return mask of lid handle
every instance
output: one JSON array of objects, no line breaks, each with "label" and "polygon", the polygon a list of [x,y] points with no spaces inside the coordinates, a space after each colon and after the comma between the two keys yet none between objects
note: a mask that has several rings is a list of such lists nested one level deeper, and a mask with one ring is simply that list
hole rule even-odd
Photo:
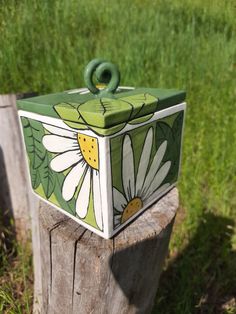
[{"label": "lid handle", "polygon": [[[86,83],[88,89],[94,94],[100,97],[114,97],[115,90],[116,90],[119,84],[120,80],[120,73],[117,66],[113,64],[102,59],[95,59],[91,61],[90,61],[86,68],[85,69],[84,75],[85,85]],[[99,83],[103,83],[107,84],[106,88],[105,88],[101,90],[97,88],[93,81],[93,75]]]}]

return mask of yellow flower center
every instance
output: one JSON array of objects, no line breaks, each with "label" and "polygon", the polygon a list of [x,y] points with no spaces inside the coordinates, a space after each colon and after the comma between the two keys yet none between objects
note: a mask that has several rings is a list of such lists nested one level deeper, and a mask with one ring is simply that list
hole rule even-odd
[{"label": "yellow flower center", "polygon": [[82,154],[84,159],[87,163],[87,164],[93,168],[98,170],[99,168],[98,148],[98,142],[97,138],[86,135],[79,133],[78,134],[78,141],[80,148]]},{"label": "yellow flower center", "polygon": [[126,221],[141,209],[143,206],[142,200],[138,197],[134,198],[128,203],[123,212],[121,219],[121,223],[124,223]]}]

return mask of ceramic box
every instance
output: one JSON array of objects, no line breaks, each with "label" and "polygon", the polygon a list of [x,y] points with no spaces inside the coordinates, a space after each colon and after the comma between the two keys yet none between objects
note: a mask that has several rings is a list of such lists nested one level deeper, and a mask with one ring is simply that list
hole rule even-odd
[{"label": "ceramic box", "polygon": [[[105,238],[111,237],[156,201],[175,185],[179,174],[184,116],[185,110],[185,92],[176,90],[145,88],[118,87],[119,81],[119,72],[113,64],[96,59],[87,66],[85,73],[85,80],[88,87],[59,93],[19,100],[17,105],[23,133],[33,191],[43,199],[85,227]],[[106,87],[99,87],[93,83],[93,76],[99,81],[107,83]]]}]

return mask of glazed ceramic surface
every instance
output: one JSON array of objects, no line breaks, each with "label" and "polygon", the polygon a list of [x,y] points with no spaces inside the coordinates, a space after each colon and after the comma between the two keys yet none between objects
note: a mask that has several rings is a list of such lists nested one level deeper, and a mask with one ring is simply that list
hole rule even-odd
[{"label": "glazed ceramic surface", "polygon": [[[31,98],[18,101],[18,106],[27,155],[33,191],[42,198],[87,228],[106,238],[111,237],[174,186],[178,178],[180,165],[182,137],[185,107],[185,93],[181,91],[139,88],[119,87],[119,72],[115,66],[101,60],[94,60],[87,66],[85,73],[85,80],[89,89],[85,88],[61,93]],[[91,79],[95,75],[99,81],[108,83],[107,87],[97,87]]]}]

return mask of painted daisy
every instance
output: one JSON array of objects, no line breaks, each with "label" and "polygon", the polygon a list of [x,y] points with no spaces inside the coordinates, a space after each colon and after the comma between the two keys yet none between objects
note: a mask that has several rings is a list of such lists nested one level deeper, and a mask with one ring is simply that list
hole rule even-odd
[{"label": "painted daisy", "polygon": [[[162,183],[168,173],[171,166],[171,161],[167,161],[162,164],[162,160],[165,154],[167,146],[167,141],[164,141],[160,146],[154,156],[152,162],[150,162],[153,143],[153,128],[151,127],[148,131],[145,140],[139,162],[137,174],[135,179],[134,162],[134,153],[131,139],[129,135],[124,135],[122,153],[123,154],[122,165],[122,179],[124,194],[114,187],[113,188],[113,199],[114,207],[117,213],[114,217],[114,221],[115,227],[117,227],[125,222],[145,206],[149,202],[151,197],[159,195],[171,184],[167,183],[161,186]],[[149,163],[150,164],[149,171],[148,169]]]},{"label": "painted daisy", "polygon": [[45,148],[50,152],[57,155],[50,161],[50,168],[56,172],[62,172],[69,169],[69,170],[64,180],[62,188],[62,195],[66,202],[67,201],[71,200],[75,194],[78,186],[80,187],[76,201],[76,213],[81,219],[85,218],[88,212],[91,188],[92,190],[94,212],[97,224],[100,229],[102,229],[103,222],[102,221],[101,200],[99,176],[99,166],[98,143],[97,138],[80,133],[75,132],[71,130],[61,128],[47,124],[43,124],[44,128],[51,134],[45,134],[42,141]]}]

